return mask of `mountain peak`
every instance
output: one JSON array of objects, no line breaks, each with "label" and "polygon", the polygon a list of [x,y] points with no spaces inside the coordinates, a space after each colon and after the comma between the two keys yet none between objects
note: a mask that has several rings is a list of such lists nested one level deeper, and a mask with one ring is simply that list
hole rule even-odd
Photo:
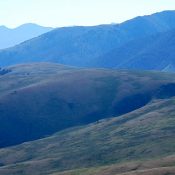
[{"label": "mountain peak", "polygon": [[5,26],[4,25],[0,26],[0,39],[1,37],[0,45],[0,49],[3,49],[11,47],[21,43],[27,40],[31,39],[47,32],[51,31],[54,28],[48,27],[44,27],[37,24],[31,23],[25,23],[27,24],[23,24],[15,28],[9,28]]},{"label": "mountain peak", "polygon": [[11,29],[5,26],[6,25],[1,25],[0,27],[1,31],[2,29],[5,30],[9,30]]},{"label": "mountain peak", "polygon": [[47,27],[43,26],[33,23],[27,23],[23,24],[12,29],[26,28],[48,28],[53,29],[51,27]]}]

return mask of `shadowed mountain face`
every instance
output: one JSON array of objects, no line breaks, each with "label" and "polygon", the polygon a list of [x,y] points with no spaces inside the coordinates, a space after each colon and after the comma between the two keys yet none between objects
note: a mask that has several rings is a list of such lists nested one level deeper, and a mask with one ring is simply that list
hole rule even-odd
[{"label": "shadowed mountain face", "polygon": [[[102,55],[109,52],[113,49],[119,48],[121,46],[132,40],[138,39],[159,33],[174,29],[175,27],[175,11],[167,11],[159,13],[148,16],[138,17],[120,24],[112,25],[105,25],[90,27],[74,27],[60,28],[39,37],[23,43],[17,46],[0,52],[0,66],[10,65],[18,63],[22,63],[44,61],[55,62],[70,65],[78,66],[93,67],[94,59],[98,58]],[[95,66],[96,67],[100,67],[98,63],[102,63],[101,62],[100,58]],[[108,58],[111,59],[107,56],[106,63]],[[104,63],[104,67],[109,67],[105,65]]]},{"label": "shadowed mountain face", "polygon": [[175,80],[172,74],[140,72],[118,71],[100,69],[77,69],[60,65],[43,63],[39,64],[34,64],[22,65],[5,68],[4,70],[9,70],[4,74],[0,75],[0,114],[0,146],[3,147],[20,143],[31,140],[38,139],[58,131],[74,126],[83,125],[97,121],[104,118],[108,118],[114,116],[118,116],[132,111],[144,106],[154,99],[167,98],[173,97],[175,94],[174,87]]},{"label": "shadowed mountain face", "polygon": [[8,48],[14,46],[32,38],[36,37],[47,32],[51,31],[53,29],[48,27],[44,27],[34,24],[25,24],[13,29],[8,28],[4,26],[0,26],[0,39],[1,37],[0,44],[0,49]]}]

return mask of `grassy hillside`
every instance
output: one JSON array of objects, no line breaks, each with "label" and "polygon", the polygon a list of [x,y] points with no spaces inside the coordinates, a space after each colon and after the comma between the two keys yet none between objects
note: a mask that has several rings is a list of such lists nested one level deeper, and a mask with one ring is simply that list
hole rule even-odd
[{"label": "grassy hillside", "polygon": [[104,166],[93,168],[88,168],[74,170],[57,173],[50,174],[53,175],[168,175],[174,175],[175,171],[175,165],[174,163],[175,159],[174,155],[166,157],[165,157],[161,159],[156,159],[144,161],[137,161],[127,162],[119,164],[115,164],[108,166]]},{"label": "grassy hillside", "polygon": [[[174,158],[170,156],[175,153],[175,138],[174,134],[175,116],[175,98],[169,99],[155,100],[142,108],[117,118],[105,119],[89,125],[85,127],[79,127],[65,130],[47,138],[31,142],[25,143],[21,145],[0,150],[0,162],[1,164],[0,173],[4,175],[9,174],[27,175],[30,174],[36,175],[41,174],[43,175],[57,173],[64,170],[79,169],[83,170],[76,170],[72,172],[65,172],[65,174],[85,175],[94,174],[99,175],[101,171],[105,174],[119,174],[124,172],[133,171],[133,175],[138,174],[144,174],[152,172],[159,175],[163,175],[168,172],[174,172]],[[100,166],[106,166],[116,163],[121,163],[118,165],[113,165],[110,167],[97,168]],[[132,162],[134,161],[140,161],[138,162],[126,164],[126,162]],[[152,159],[152,162],[145,162],[145,160],[149,160]],[[171,157],[164,159],[162,158],[167,156]],[[81,168],[92,168],[90,169],[84,169]],[[139,173],[135,173],[136,169]]]},{"label": "grassy hillside", "polygon": [[[132,40],[141,38],[145,37],[162,32],[165,32],[169,30],[175,29],[175,24],[174,20],[175,16],[175,11],[163,11],[165,12],[157,13],[152,15],[140,17],[135,18],[120,24],[115,24],[86,27],[80,27],[82,26],[59,28],[54,30],[41,36],[25,42],[19,45],[12,48],[0,51],[0,66],[4,66],[11,65],[19,63],[23,63],[43,61],[55,62],[58,63],[76,66],[92,67],[93,59],[97,58],[103,54],[107,53],[113,49],[117,48],[128,42]],[[94,66],[99,67],[99,65],[97,64]],[[97,61],[100,62],[100,60]]]},{"label": "grassy hillside", "polygon": [[127,113],[144,106],[149,103],[152,99],[167,98],[171,97],[175,95],[175,82],[174,75],[170,74],[158,73],[138,72],[120,71],[100,69],[78,69],[61,66],[61,65],[43,63],[41,64],[34,64],[14,66],[4,69],[7,73],[0,75],[0,113],[0,147],[3,147],[20,143],[27,141],[45,137],[58,131],[71,127],[91,123],[102,119],[121,115]]}]

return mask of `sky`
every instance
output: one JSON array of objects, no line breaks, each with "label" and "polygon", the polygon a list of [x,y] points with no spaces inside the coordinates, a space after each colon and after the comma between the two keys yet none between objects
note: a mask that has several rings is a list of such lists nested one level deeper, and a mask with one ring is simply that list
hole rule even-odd
[{"label": "sky", "polygon": [[132,18],[138,16],[146,15],[166,10],[175,10],[175,0],[0,0],[0,25],[4,25],[8,27],[13,28],[25,23],[36,23],[40,25],[54,27],[82,25],[88,26],[89,25],[107,24],[112,23],[119,23]]}]

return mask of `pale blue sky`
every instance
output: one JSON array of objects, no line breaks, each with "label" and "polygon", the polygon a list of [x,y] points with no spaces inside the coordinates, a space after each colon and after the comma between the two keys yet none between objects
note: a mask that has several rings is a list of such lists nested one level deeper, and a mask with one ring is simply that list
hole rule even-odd
[{"label": "pale blue sky", "polygon": [[0,0],[0,25],[5,25],[9,27],[15,27],[24,23],[35,23],[46,26],[60,27],[61,26],[84,25],[94,25],[114,22],[118,23],[134,17],[136,16],[143,15],[165,10],[175,10],[175,0]]}]

